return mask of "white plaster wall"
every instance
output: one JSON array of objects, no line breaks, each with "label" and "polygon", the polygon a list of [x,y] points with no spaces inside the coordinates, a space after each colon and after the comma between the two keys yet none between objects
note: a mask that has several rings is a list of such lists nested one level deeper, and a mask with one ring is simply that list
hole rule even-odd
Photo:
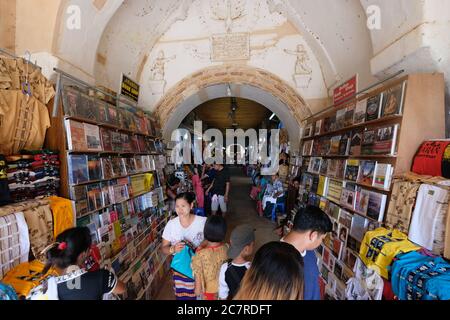
[{"label": "white plaster wall", "polygon": [[[236,62],[267,70],[278,76],[294,88],[306,99],[319,99],[328,97],[320,64],[303,36],[290,25],[286,17],[277,12],[270,12],[267,1],[242,1],[243,16],[232,24],[232,32],[250,32],[250,48],[251,56],[249,60]],[[207,67],[220,64],[223,62],[211,62],[210,36],[227,32],[224,20],[217,20],[211,9],[211,1],[197,0],[189,7],[186,19],[176,21],[157,42],[150,52],[149,57],[139,80],[143,89],[139,104],[152,111],[163,94],[156,89],[157,85],[151,79],[151,70],[160,51],[164,52],[166,58],[172,59],[165,64],[165,92],[188,75]],[[296,56],[285,52],[285,49],[296,51],[298,43],[303,45],[309,57],[307,64],[312,70],[310,84],[304,88],[298,88],[294,79]]]}]

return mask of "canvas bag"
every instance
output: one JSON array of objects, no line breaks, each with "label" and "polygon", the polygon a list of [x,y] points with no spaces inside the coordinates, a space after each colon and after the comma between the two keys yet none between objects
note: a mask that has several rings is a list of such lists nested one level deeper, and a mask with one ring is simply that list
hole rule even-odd
[{"label": "canvas bag", "polygon": [[192,258],[195,254],[195,251],[190,246],[186,244],[182,250],[174,255],[171,264],[171,269],[191,279],[194,279],[194,277],[191,265]]}]

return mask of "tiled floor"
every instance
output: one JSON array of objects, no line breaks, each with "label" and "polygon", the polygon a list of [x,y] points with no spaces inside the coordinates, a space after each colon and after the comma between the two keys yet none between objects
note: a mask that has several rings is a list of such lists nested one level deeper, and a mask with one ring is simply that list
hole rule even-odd
[{"label": "tiled floor", "polygon": [[[229,201],[229,211],[227,215],[228,230],[227,241],[232,230],[239,224],[248,223],[255,227],[256,231],[256,250],[265,243],[279,240],[279,238],[273,231],[275,224],[267,219],[259,217],[255,209],[255,202],[250,199],[249,195],[251,187],[251,179],[243,175],[241,168],[230,168],[231,178],[231,187]],[[173,300],[174,298],[172,284],[170,276],[167,279],[158,296],[157,300]]]}]

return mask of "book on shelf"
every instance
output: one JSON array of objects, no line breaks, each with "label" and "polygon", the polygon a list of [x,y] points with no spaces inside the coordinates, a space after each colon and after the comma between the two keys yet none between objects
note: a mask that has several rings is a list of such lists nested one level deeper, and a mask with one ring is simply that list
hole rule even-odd
[{"label": "book on shelf", "polygon": [[346,162],[345,173],[344,177],[346,181],[347,180],[356,182],[357,180],[358,175],[360,167],[360,161],[356,159],[348,159]]},{"label": "book on shelf", "polygon": [[319,182],[319,177],[318,175],[314,175],[313,178],[313,182],[311,188],[311,192],[316,193],[318,192]]},{"label": "book on shelf", "polygon": [[87,150],[87,146],[86,137],[84,129],[84,124],[70,119],[66,119],[65,124],[67,135],[68,150],[79,151],[83,151]]},{"label": "book on shelf", "polygon": [[356,199],[356,191],[351,189],[343,188],[342,191],[340,201],[340,203],[343,207],[348,208],[352,210],[354,210],[355,203]]},{"label": "book on shelf", "polygon": [[365,218],[359,215],[355,214],[352,218],[352,222],[349,235],[359,242],[363,240],[365,233],[367,229],[368,219]]},{"label": "book on shelf", "polygon": [[111,124],[115,126],[119,126],[119,121],[117,109],[116,107],[112,105],[108,105],[108,120],[109,124]]},{"label": "book on shelf", "polygon": [[112,140],[112,130],[102,127],[100,129],[101,145],[103,150],[106,151],[111,152],[113,151]]},{"label": "book on shelf", "polygon": [[372,153],[378,155],[395,155],[397,138],[398,124],[379,128],[378,127],[377,132],[373,146]]},{"label": "book on shelf", "polygon": [[101,123],[108,123],[108,112],[107,108],[108,108],[106,103],[101,101],[102,100],[96,100],[96,104],[98,109],[98,121]]},{"label": "book on shelf", "polygon": [[353,118],[353,124],[356,125],[360,124],[365,122],[366,118],[366,111],[368,99],[363,99],[365,100],[359,100],[356,104],[356,105]]},{"label": "book on shelf", "polygon": [[79,101],[80,92],[76,89],[74,87],[68,86],[64,86],[63,91],[63,106],[65,115],[74,117],[78,115],[77,108],[80,102]]},{"label": "book on shelf", "polygon": [[102,174],[102,179],[110,179],[114,177],[115,176],[114,172],[111,158],[107,157],[102,157],[100,158]]},{"label": "book on shelf", "polygon": [[396,115],[401,115],[403,110],[404,95],[406,86],[406,81],[405,81],[393,87],[388,89],[384,93],[385,99],[384,97],[381,112],[381,117]]},{"label": "book on shelf", "polygon": [[361,147],[363,135],[363,129],[357,129],[352,131],[349,150],[349,155],[358,156],[361,154]]},{"label": "book on shelf", "polygon": [[324,197],[321,197],[319,204],[319,208],[325,212],[327,212],[328,208],[328,204],[329,204],[328,200]]},{"label": "book on shelf", "polygon": [[111,136],[112,148],[114,152],[121,152],[123,151],[122,144],[121,133],[116,131],[111,131]]},{"label": "book on shelf", "polygon": [[331,179],[331,177],[328,181],[327,198],[337,203],[339,203],[341,198],[342,188],[342,182],[337,180]]},{"label": "book on shelf", "polygon": [[308,126],[307,124],[304,130],[304,133],[303,138],[308,138],[313,136],[313,126],[312,124],[308,124]]},{"label": "book on shelf", "polygon": [[89,180],[92,181],[97,180],[101,180],[103,176],[102,173],[102,169],[101,162],[99,157],[94,155],[88,155],[88,166]]},{"label": "book on shelf", "polygon": [[323,121],[321,118],[319,121],[318,119],[315,123],[314,135],[317,136],[315,135],[320,135],[322,132],[322,125]]},{"label": "book on shelf", "polygon": [[342,134],[339,144],[339,146],[338,155],[342,155],[344,156],[349,154],[351,132],[344,132],[346,133]]},{"label": "book on shelf", "polygon": [[349,229],[350,229],[351,225],[352,217],[353,215],[344,209],[341,209],[339,219],[339,224],[344,226]]},{"label": "book on shelf", "polygon": [[327,180],[328,178],[324,176],[320,175],[319,178],[317,192],[318,195],[325,196],[326,194]]},{"label": "book on shelf", "polygon": [[377,162],[375,169],[373,186],[386,189],[386,190],[390,189],[390,185],[393,172],[393,166],[389,164],[386,164]]},{"label": "book on shelf", "polygon": [[123,133],[122,132],[121,137],[122,151],[125,152],[132,152],[131,143],[131,136],[127,134]]},{"label": "book on shelf", "polygon": [[86,199],[86,190],[85,185],[80,185],[78,186],[69,186],[69,192],[71,201],[72,200],[79,200]]},{"label": "book on shelf", "polygon": [[135,153],[139,153],[140,152],[139,148],[139,144],[138,137],[137,135],[132,135],[131,138],[131,152]]},{"label": "book on shelf", "polygon": [[385,194],[383,194],[376,192],[370,192],[369,195],[368,207],[367,212],[367,216],[377,221],[382,222],[383,220],[387,197]]},{"label": "book on shelf", "polygon": [[330,140],[330,149],[328,154],[331,155],[338,155],[339,153],[339,149],[340,145],[341,137],[340,135],[336,136],[333,136]]},{"label": "book on shelf", "polygon": [[320,171],[320,169],[322,158],[318,157],[312,157],[309,165],[308,172],[318,174]]},{"label": "book on shelf", "polygon": [[69,182],[71,185],[83,183],[89,180],[88,164],[86,155],[81,155],[69,154],[68,157],[68,164]]},{"label": "book on shelf", "polygon": [[325,134],[326,133],[336,130],[336,116],[335,114],[329,117],[326,117],[324,120],[324,126],[323,130]]},{"label": "book on shelf", "polygon": [[313,144],[315,140],[307,140],[303,142],[303,150],[302,155],[306,156],[310,156],[312,154]]},{"label": "book on shelf", "polygon": [[336,126],[334,130],[338,130],[343,128],[345,125],[345,116],[347,111],[347,107],[346,109],[345,107],[338,110],[337,109],[336,116]]},{"label": "book on shelf", "polygon": [[102,191],[100,183],[96,183],[94,184],[90,184],[86,186],[87,192],[88,205],[88,209],[89,211],[93,211],[99,209],[103,207],[102,200]]},{"label": "book on shelf", "polygon": [[327,168],[327,172],[326,175],[333,178],[336,178],[337,174],[338,166],[337,168],[338,162],[337,164],[337,159],[327,159],[327,164],[328,164]]},{"label": "book on shelf", "polygon": [[366,116],[366,121],[372,121],[378,119],[380,116],[382,100],[383,100],[383,93],[378,94],[367,99]]},{"label": "book on shelf", "polygon": [[97,122],[99,117],[98,109],[95,103],[95,102],[94,98],[87,95],[83,93],[80,93],[79,100],[80,103],[77,106],[77,116],[81,117],[88,120],[95,121]]},{"label": "book on shelf", "polygon": [[75,209],[76,217],[79,217],[85,215],[88,211],[88,204],[87,197],[86,199],[78,200],[75,201]]},{"label": "book on shelf", "polygon": [[334,176],[335,178],[343,180],[344,179],[345,169],[346,160],[342,159],[335,159],[332,161],[335,161],[336,165],[336,170]]},{"label": "book on shelf", "polygon": [[376,130],[374,129],[367,129],[363,132],[362,136],[361,149],[361,154],[364,155],[370,155],[374,154],[374,148],[376,136]]},{"label": "book on shelf", "polygon": [[356,106],[356,102],[352,102],[348,104],[346,108],[346,111],[344,119],[344,127],[348,127],[353,125],[353,120]]},{"label": "book on shelf", "polygon": [[356,194],[355,211],[361,214],[365,215],[367,214],[369,199],[370,192],[367,190],[360,187],[358,187],[357,190]]},{"label": "book on shelf", "polygon": [[103,207],[106,207],[111,205],[112,204],[111,199],[109,192],[109,184],[105,182],[104,182],[100,184],[101,186],[102,203]]},{"label": "book on shelf", "polygon": [[366,160],[362,160],[360,163],[360,168],[357,180],[358,183],[370,186],[372,186],[374,182],[374,178],[375,168],[377,163],[376,161]]},{"label": "book on shelf", "polygon": [[98,126],[86,123],[84,123],[84,128],[86,139],[87,146],[87,150],[92,151],[102,151],[102,148],[100,138],[100,131]]},{"label": "book on shelf", "polygon": [[327,159],[326,158],[322,159],[322,160],[319,172],[319,174],[324,176],[328,175],[328,164],[330,160],[331,162],[331,159]]}]

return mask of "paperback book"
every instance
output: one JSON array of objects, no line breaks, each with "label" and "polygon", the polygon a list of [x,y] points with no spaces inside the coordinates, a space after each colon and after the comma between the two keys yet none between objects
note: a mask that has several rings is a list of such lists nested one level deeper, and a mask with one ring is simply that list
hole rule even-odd
[{"label": "paperback book", "polygon": [[345,172],[345,167],[346,161],[342,159],[336,159],[334,160],[336,163],[336,172],[334,176],[334,177],[338,179],[342,179],[343,181]]},{"label": "paperback book", "polygon": [[96,100],[96,105],[98,109],[98,121],[101,123],[108,123],[108,112],[106,103],[100,100]]},{"label": "paperback book", "polygon": [[341,138],[340,134],[339,136],[333,136],[330,141],[330,149],[328,154],[331,155],[337,155],[339,154],[339,150]]},{"label": "paperback book", "polygon": [[332,160],[330,159],[323,158],[321,164],[319,174],[325,176],[329,175],[328,174],[328,163]]},{"label": "paperback book", "polygon": [[88,207],[89,212],[99,209],[103,207],[102,200],[102,191],[101,187],[99,183],[95,184],[90,184],[86,186],[87,191]]},{"label": "paperback book", "polygon": [[353,122],[354,125],[360,124],[365,122],[366,117],[367,99],[357,101],[354,113]]},{"label": "paperback book", "polygon": [[317,193],[318,194],[322,196],[324,196],[326,195],[327,177],[320,175],[319,178]]},{"label": "paperback book", "polygon": [[373,186],[381,188],[388,190],[390,189],[391,177],[392,177],[393,169],[392,165],[389,164],[377,163],[375,168],[374,181]]},{"label": "paperback book", "polygon": [[94,155],[88,155],[88,165],[89,179],[90,181],[101,180],[102,178],[102,171],[101,162],[99,157]]},{"label": "paperback book", "polygon": [[74,151],[83,151],[87,150],[87,145],[85,133],[84,129],[84,125],[83,123],[68,119],[66,119],[65,122],[67,137],[68,149]]},{"label": "paperback book", "polygon": [[360,161],[355,159],[348,159],[346,163],[345,174],[344,178],[346,179],[344,180],[355,181],[356,183],[358,177]]},{"label": "paperback book", "polygon": [[70,116],[74,117],[78,115],[77,108],[80,102],[79,103],[79,98],[80,92],[77,90],[71,87],[67,86],[65,86],[63,90],[63,102],[64,112],[66,116]]},{"label": "paperback book", "polygon": [[322,132],[322,124],[323,120],[321,119],[316,121],[315,126],[314,135],[320,135]]},{"label": "paperback book", "polygon": [[302,155],[307,156],[313,155],[312,154],[313,144],[315,140],[307,140],[303,142],[303,150]]},{"label": "paperback book", "polygon": [[121,152],[123,151],[122,144],[121,133],[116,131],[112,131],[111,134],[112,148],[114,152]]},{"label": "paperback book", "polygon": [[338,155],[348,155],[349,153],[350,144],[351,132],[345,132],[341,137],[339,144],[339,148]]},{"label": "paperback book", "polygon": [[348,127],[353,125],[353,120],[356,107],[356,103],[355,102],[351,102],[348,106],[347,104],[346,111],[344,121],[344,127]]},{"label": "paperback book", "polygon": [[305,127],[304,132],[303,138],[308,138],[312,136],[313,134],[313,128],[312,124],[309,124]]},{"label": "paperback book", "polygon": [[112,152],[113,151],[112,140],[112,133],[110,129],[104,128],[102,127],[101,129],[100,127],[101,144],[104,151]]},{"label": "paperback book", "polygon": [[365,215],[367,214],[369,199],[370,192],[367,190],[359,187],[357,190],[356,197],[355,207],[355,211],[361,214]]},{"label": "paperback book", "polygon": [[72,185],[83,183],[89,181],[87,155],[79,155],[69,154],[68,157],[68,165],[69,179],[69,183]]},{"label": "paperback book", "polygon": [[350,229],[351,225],[352,218],[352,214],[347,211],[343,209],[341,209],[340,214],[339,220],[339,224],[343,225],[344,226],[349,229]]},{"label": "paperback book", "polygon": [[320,169],[322,158],[318,157],[312,157],[309,165],[308,172],[318,174],[320,171]]},{"label": "paperback book", "polygon": [[406,81],[394,87],[389,89],[384,92],[385,98],[382,106],[381,117],[396,115],[400,115],[402,114],[404,94],[406,85]]},{"label": "paperback book", "polygon": [[99,127],[95,125],[87,124],[89,123],[84,123],[84,129],[86,138],[87,146],[87,150],[92,151],[102,151],[102,148],[100,138],[100,134]]},{"label": "paperback book", "polygon": [[335,203],[339,203],[341,198],[342,188],[342,182],[333,179],[329,179],[328,182],[327,198],[330,200],[334,201]]},{"label": "paperback book", "polygon": [[385,208],[387,197],[385,194],[383,194],[376,192],[370,192],[369,195],[368,208],[367,212],[367,216],[377,221],[382,222],[383,220]]},{"label": "paperback book", "polygon": [[350,142],[349,155],[358,156],[361,154],[362,134],[362,129],[357,129],[352,132],[351,140]]},{"label": "paperback book", "polygon": [[374,148],[376,136],[376,131],[373,129],[369,129],[364,131],[362,137],[361,150],[361,154],[364,155],[370,155],[374,154]]},{"label": "paperback book", "polygon": [[373,147],[372,152],[374,154],[391,155],[395,155],[396,146],[398,125],[389,126],[378,128],[377,133]]},{"label": "paperback book", "polygon": [[353,214],[352,222],[350,230],[350,236],[352,237],[359,242],[363,240],[365,233],[367,229],[368,220],[365,218],[357,214],[355,214],[354,216]]},{"label": "paperback book", "polygon": [[343,188],[342,191],[341,195],[340,204],[346,208],[353,210],[354,210],[355,203],[356,199],[356,192],[353,190],[345,188]]},{"label": "paperback book", "polygon": [[374,176],[376,164],[376,161],[371,161],[369,160],[367,161],[364,160],[360,162],[360,169],[357,180],[358,183],[370,186],[372,186],[374,182]]},{"label": "paperback book", "polygon": [[327,173],[326,175],[330,177],[336,178],[338,174],[338,160],[336,159],[328,159],[328,164]]},{"label": "paperback book", "polygon": [[382,100],[383,100],[383,95],[381,92],[381,94],[371,97],[367,100],[366,119],[366,121],[372,121],[378,119],[380,116]]},{"label": "paperback book", "polygon": [[106,180],[109,179],[113,178],[115,176],[113,168],[112,161],[109,157],[103,157],[100,159],[101,163],[103,177],[102,178]]},{"label": "paperback book", "polygon": [[345,117],[347,110],[346,108],[342,108],[342,109],[337,110],[336,115],[336,128],[333,130],[338,130],[343,128],[345,125]]}]

